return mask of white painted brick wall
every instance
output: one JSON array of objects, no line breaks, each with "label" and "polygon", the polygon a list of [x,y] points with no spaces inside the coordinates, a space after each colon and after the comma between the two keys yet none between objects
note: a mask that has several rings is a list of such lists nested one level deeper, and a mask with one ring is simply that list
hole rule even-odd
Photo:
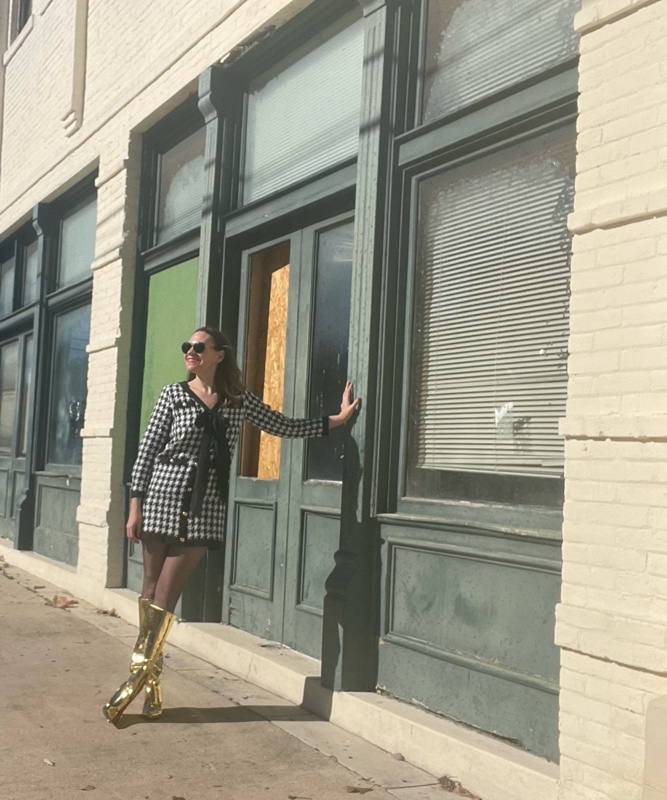
[{"label": "white painted brick wall", "polygon": [[561,602],[557,610],[557,642],[561,647],[561,800],[642,800],[646,714],[650,701],[667,693],[667,221],[667,141],[665,108],[667,99],[667,1],[588,0],[576,20],[582,33],[575,208],[570,220],[573,244],[568,414],[561,428],[566,436],[566,497],[564,513],[563,582]]}]

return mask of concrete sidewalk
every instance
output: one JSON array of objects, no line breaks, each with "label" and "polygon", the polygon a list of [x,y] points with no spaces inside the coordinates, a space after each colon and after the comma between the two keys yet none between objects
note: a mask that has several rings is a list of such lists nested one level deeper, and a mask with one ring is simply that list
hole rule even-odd
[{"label": "concrete sidewalk", "polygon": [[104,721],[100,708],[126,675],[130,650],[136,638],[136,627],[81,602],[63,610],[46,604],[51,597],[66,594],[13,567],[0,563],[0,799],[5,800],[74,800],[84,792],[108,800],[327,800],[365,794],[370,800],[397,797],[406,800],[447,800],[454,797],[432,776],[283,700],[173,647],[167,649],[164,677],[165,713],[160,720],[148,722],[139,715],[140,702],[134,701],[118,730]]}]

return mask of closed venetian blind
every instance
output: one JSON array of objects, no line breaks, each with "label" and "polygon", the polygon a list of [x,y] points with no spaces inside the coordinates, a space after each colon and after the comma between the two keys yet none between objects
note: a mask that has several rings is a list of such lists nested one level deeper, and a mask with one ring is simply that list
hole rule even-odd
[{"label": "closed venetian blind", "polygon": [[564,445],[558,433],[558,419],[564,415],[566,398],[570,238],[565,224],[573,193],[574,167],[574,131],[569,127],[431,177],[421,184],[420,196],[418,273],[414,338],[413,402],[410,433],[412,468],[540,475],[562,473]]},{"label": "closed venetian blind", "polygon": [[578,53],[578,36],[574,30],[574,15],[580,8],[581,0],[454,0],[430,0],[428,13],[424,92],[423,122],[428,122],[458,110],[570,59]]},{"label": "closed venetian blind", "polygon": [[356,11],[354,16],[350,16],[311,41],[303,48],[251,83],[247,103],[245,161],[243,175],[243,203],[249,203],[337,164],[355,155],[358,148],[364,40],[364,25]]},{"label": "closed venetian blind", "polygon": [[204,189],[204,169],[205,129],[201,128],[161,155],[158,201],[157,242],[162,243],[201,225]]}]

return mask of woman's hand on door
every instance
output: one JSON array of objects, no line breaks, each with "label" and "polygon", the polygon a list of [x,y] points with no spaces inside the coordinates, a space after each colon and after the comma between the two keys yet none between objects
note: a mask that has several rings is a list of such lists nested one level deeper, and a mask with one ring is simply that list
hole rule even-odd
[{"label": "woman's hand on door", "polygon": [[361,403],[361,399],[359,396],[352,401],[353,386],[351,382],[347,380],[342,398],[340,412],[336,415],[329,416],[329,426],[332,428],[345,424],[353,415]]}]

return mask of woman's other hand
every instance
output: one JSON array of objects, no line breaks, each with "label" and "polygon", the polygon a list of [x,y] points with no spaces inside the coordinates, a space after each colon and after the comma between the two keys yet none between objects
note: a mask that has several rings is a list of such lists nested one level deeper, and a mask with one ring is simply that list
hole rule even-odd
[{"label": "woman's other hand", "polygon": [[130,502],[130,509],[126,526],[126,535],[129,540],[138,543],[141,541],[141,533],[143,521],[143,518],[140,498],[132,498]]},{"label": "woman's other hand", "polygon": [[361,398],[352,399],[353,386],[351,382],[347,380],[342,398],[340,411],[339,414],[330,416],[329,421],[330,429],[345,424],[354,414],[361,402]]}]

